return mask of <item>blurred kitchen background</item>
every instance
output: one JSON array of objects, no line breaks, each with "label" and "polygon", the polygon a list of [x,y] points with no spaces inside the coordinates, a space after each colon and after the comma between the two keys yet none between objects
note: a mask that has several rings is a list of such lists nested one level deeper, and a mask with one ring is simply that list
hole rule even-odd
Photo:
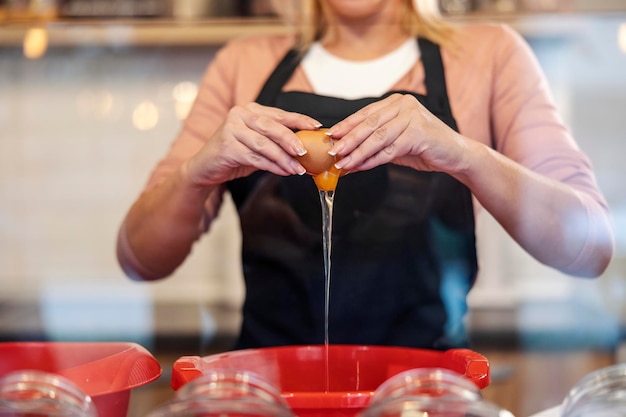
[{"label": "blurred kitchen background", "polygon": [[[232,203],[228,200],[210,234],[197,244],[191,257],[171,278],[157,283],[135,283],[125,277],[115,259],[116,234],[123,216],[143,186],[153,165],[166,151],[194,99],[201,76],[218,48],[232,37],[257,33],[281,33],[289,30],[275,19],[268,1],[258,0],[0,0],[0,341],[35,340],[122,340],[139,342],[163,359],[166,379],[168,360],[183,355],[198,355],[228,349],[239,325],[238,311],[243,295],[239,255],[239,230]],[[626,320],[626,168],[623,158],[626,127],[626,0],[439,0],[443,14],[452,21],[492,21],[510,24],[528,40],[544,69],[561,112],[570,125],[579,144],[590,157],[614,215],[617,244],[617,255],[606,273],[597,280],[574,279],[551,270],[530,259],[484,212],[478,220],[480,276],[470,295],[469,327],[475,347],[492,361],[494,379],[489,396],[523,417],[556,404],[576,379],[597,367],[624,360],[622,345]],[[141,391],[131,417],[168,396],[166,385],[162,391]]]}]

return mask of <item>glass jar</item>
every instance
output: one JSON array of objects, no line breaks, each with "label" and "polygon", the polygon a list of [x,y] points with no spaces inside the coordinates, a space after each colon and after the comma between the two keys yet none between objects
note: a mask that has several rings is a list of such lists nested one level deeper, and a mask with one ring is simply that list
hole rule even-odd
[{"label": "glass jar", "polygon": [[415,368],[395,375],[385,381],[376,389],[371,402],[376,402],[388,399],[408,396],[415,397],[432,397],[457,398],[471,401],[478,400],[482,398],[480,391],[475,384],[463,376],[453,371],[441,368]]},{"label": "glass jar", "polygon": [[561,412],[561,417],[585,417],[589,416],[598,417],[623,417],[626,413],[626,363],[622,363],[600,369],[589,374],[582,378],[569,392],[562,403]]},{"label": "glass jar", "polygon": [[208,372],[184,385],[177,393],[175,399],[150,413],[147,417],[282,417],[295,417],[278,389],[260,376],[252,372],[233,369],[216,369]]},{"label": "glass jar", "polygon": [[68,379],[56,374],[33,370],[13,371],[0,378],[0,417],[98,417],[97,411],[90,397],[84,393],[81,389]]},{"label": "glass jar", "polygon": [[360,413],[359,417],[400,417],[415,416],[444,417],[514,417],[510,412],[501,408],[494,404],[484,400],[478,387],[464,376],[450,370],[439,368],[416,368],[398,374],[390,378],[380,385],[375,392],[369,405]]},{"label": "glass jar", "polygon": [[420,398],[416,397],[399,397],[385,401],[371,404],[360,413],[359,417],[420,417],[424,416],[433,417],[515,417],[510,412],[494,404],[484,400],[476,401],[469,401],[456,398],[424,397]]}]

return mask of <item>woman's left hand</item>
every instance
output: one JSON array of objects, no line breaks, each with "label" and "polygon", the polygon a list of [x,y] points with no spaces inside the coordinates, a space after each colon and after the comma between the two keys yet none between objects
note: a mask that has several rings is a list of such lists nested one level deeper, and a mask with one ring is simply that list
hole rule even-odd
[{"label": "woman's left hand", "polygon": [[468,148],[464,138],[431,113],[413,96],[397,93],[363,108],[330,128],[327,134],[336,140],[331,152],[340,158],[337,167],[349,172],[364,171],[389,162],[424,171],[446,172],[453,175],[464,170],[463,155]]}]

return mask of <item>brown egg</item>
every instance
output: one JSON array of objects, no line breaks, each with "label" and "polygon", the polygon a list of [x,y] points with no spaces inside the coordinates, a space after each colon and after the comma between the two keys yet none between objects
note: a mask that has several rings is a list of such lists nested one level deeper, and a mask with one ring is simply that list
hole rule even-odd
[{"label": "brown egg", "polygon": [[336,157],[329,155],[328,152],[332,147],[331,138],[323,133],[328,129],[322,129],[318,130],[302,130],[295,133],[303,144],[307,152],[304,156],[299,157],[299,161],[310,175],[317,175],[329,171],[336,161]]}]

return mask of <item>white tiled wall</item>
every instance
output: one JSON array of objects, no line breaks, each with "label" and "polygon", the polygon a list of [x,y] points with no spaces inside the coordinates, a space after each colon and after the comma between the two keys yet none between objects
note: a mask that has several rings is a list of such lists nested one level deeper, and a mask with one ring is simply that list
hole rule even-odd
[{"label": "white tiled wall", "polygon": [[[112,50],[95,48],[53,49],[36,62],[23,58],[19,49],[0,49],[0,291],[1,297],[26,298],[45,296],[40,293],[54,284],[85,284],[82,292],[89,293],[90,284],[114,286],[120,294],[137,291],[137,285],[124,277],[114,258],[116,232],[122,218],[143,185],[154,163],[164,154],[180,125],[172,90],[179,82],[197,82],[213,54],[212,48],[167,50],[161,48]],[[235,299],[242,295],[236,278],[239,273],[237,261],[238,235],[236,220],[229,204],[209,238],[202,241],[192,257],[172,278],[158,284],[142,286],[144,291],[164,300],[222,300],[224,293]],[[138,130],[133,124],[133,115],[138,106],[148,99],[158,111],[158,122],[151,130]]]}]

